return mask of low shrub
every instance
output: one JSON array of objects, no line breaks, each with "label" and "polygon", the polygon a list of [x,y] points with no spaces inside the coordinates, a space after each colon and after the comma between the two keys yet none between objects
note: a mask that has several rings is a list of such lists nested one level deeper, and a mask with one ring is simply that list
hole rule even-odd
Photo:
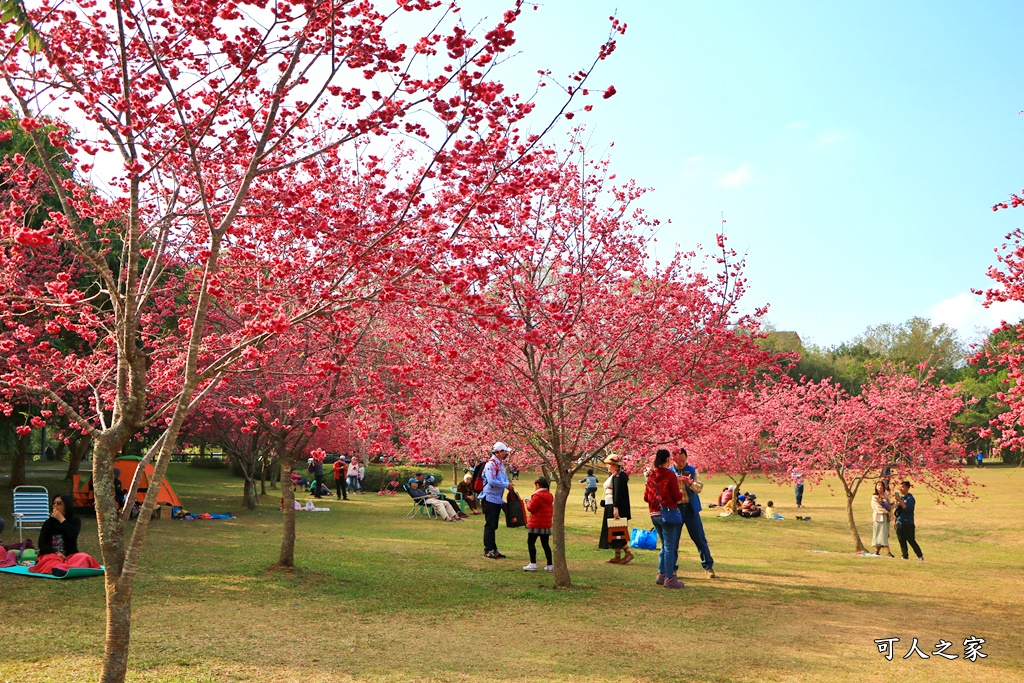
[{"label": "low shrub", "polygon": [[435,484],[444,491],[443,476],[440,470],[414,466],[393,466],[387,465],[383,466],[375,463],[367,466],[363,483],[365,491],[377,492],[388,486],[391,481],[397,481],[397,488],[401,491],[404,484],[418,472],[423,472],[434,476]]}]

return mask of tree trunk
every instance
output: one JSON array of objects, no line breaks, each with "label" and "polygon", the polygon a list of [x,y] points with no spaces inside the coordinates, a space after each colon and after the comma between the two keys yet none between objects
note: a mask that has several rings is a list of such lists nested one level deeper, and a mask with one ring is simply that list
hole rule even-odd
[{"label": "tree trunk", "polygon": [[557,482],[554,498],[554,503],[552,531],[554,570],[555,579],[554,588],[570,588],[572,585],[565,552],[565,513],[571,489],[571,476],[564,476],[565,483]]},{"label": "tree trunk", "polygon": [[865,549],[854,520],[853,505],[855,494],[848,491],[846,495],[846,507],[847,511],[848,525],[853,537],[856,552],[864,552]]},{"label": "tree trunk", "polygon": [[78,438],[72,440],[69,450],[69,464],[65,479],[70,482],[73,476],[80,474],[80,465],[83,458],[89,447],[91,440],[89,436],[79,435]]},{"label": "tree trunk", "polygon": [[134,575],[126,575],[116,578],[107,572],[106,587],[106,634],[103,665],[100,683],[122,683],[125,679],[127,671],[131,623],[131,601],[134,583]]},{"label": "tree trunk", "polygon": [[113,497],[113,461],[119,452],[122,444],[114,436],[93,441],[93,476],[100,547],[105,571],[106,613],[106,634],[101,676],[101,683],[122,683],[126,675],[129,650],[131,621],[131,602],[135,574],[124,574],[126,555],[125,526],[120,520],[120,515]]},{"label": "tree trunk", "polygon": [[266,458],[261,456],[260,461],[260,495],[266,496],[267,465]]},{"label": "tree trunk", "polygon": [[26,467],[27,457],[31,434],[24,436],[15,438],[15,453],[11,468],[11,474],[9,484],[10,490],[27,483]]},{"label": "tree trunk", "polygon": [[730,507],[733,514],[736,514],[739,507],[738,497],[740,494],[743,481],[745,480],[746,474],[744,474],[739,478],[738,483],[734,478],[730,477],[735,483],[735,487],[732,498],[730,500]]},{"label": "tree trunk", "polygon": [[291,477],[293,466],[292,459],[281,456],[281,483],[283,506],[283,536],[280,556],[277,566],[283,568],[294,568],[294,557],[296,530],[293,483]]},{"label": "tree trunk", "polygon": [[247,510],[255,510],[259,504],[254,473],[244,471],[244,485],[243,503]]}]

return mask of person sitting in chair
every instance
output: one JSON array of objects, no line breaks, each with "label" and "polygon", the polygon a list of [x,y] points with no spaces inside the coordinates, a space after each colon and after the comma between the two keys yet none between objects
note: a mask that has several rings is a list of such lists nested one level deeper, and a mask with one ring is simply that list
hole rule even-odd
[{"label": "person sitting in chair", "polygon": [[423,504],[432,506],[440,517],[447,522],[451,522],[458,521],[467,517],[467,515],[457,512],[449,502],[429,493],[420,487],[420,480],[415,478],[409,482],[409,494],[413,499],[418,501],[422,500]]},{"label": "person sitting in chair", "polygon": [[481,514],[478,510],[478,501],[476,492],[472,489],[472,473],[466,473],[462,481],[457,486],[457,491],[463,496],[463,500],[467,503],[473,515]]}]

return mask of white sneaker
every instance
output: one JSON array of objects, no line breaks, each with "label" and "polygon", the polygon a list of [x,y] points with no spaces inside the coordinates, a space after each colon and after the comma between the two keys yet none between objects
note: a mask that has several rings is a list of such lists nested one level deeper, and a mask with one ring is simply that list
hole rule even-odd
[{"label": "white sneaker", "polygon": [[544,569],[544,571],[549,572],[554,572],[554,566],[552,565],[547,565]]},{"label": "white sneaker", "polygon": [[531,563],[523,567],[523,570],[526,571],[530,572],[537,571],[539,570],[539,566],[535,563]]}]

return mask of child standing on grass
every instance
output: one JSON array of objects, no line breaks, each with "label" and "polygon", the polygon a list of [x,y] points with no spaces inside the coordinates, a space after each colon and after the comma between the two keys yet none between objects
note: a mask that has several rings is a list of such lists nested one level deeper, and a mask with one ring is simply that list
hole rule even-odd
[{"label": "child standing on grass", "polygon": [[545,554],[547,564],[544,569],[549,572],[554,571],[552,556],[549,540],[551,532],[553,513],[553,497],[549,490],[549,481],[544,477],[540,477],[535,480],[535,491],[532,497],[526,500],[526,505],[529,515],[527,523],[528,533],[528,547],[530,559],[530,563],[524,567],[524,571],[538,571],[539,567],[537,563],[536,542],[539,537]]}]

